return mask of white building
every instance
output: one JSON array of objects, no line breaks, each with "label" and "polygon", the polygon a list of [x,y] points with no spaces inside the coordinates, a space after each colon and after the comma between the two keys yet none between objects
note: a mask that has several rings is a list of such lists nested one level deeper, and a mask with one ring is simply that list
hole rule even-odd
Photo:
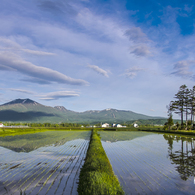
[{"label": "white building", "polygon": [[120,124],[116,124],[116,127],[119,128],[124,127]]},{"label": "white building", "polygon": [[137,128],[138,126],[138,124],[134,123],[134,127]]},{"label": "white building", "polygon": [[122,128],[126,128],[126,126],[122,126],[121,124],[112,124],[112,127]]},{"label": "white building", "polygon": [[1,123],[0,122],[0,127],[4,127],[5,126]]},{"label": "white building", "polygon": [[108,123],[104,123],[103,125],[102,123],[102,127],[109,127],[109,124]]}]

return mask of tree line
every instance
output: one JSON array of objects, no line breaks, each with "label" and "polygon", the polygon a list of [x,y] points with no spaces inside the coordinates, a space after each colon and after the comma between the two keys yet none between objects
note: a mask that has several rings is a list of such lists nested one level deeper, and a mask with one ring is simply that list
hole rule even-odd
[{"label": "tree line", "polygon": [[185,85],[181,85],[178,92],[175,95],[175,100],[170,102],[169,106],[168,107],[169,119],[173,118],[172,117],[172,112],[176,113],[176,114],[180,115],[181,119],[181,129],[188,128],[186,127],[190,125],[194,125],[195,105],[195,87],[194,85],[192,89],[190,89]]}]

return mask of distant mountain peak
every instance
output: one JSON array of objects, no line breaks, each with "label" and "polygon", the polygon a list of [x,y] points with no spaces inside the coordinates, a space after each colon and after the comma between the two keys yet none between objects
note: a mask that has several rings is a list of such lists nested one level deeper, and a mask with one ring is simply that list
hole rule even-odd
[{"label": "distant mountain peak", "polygon": [[62,111],[67,111],[67,109],[63,106],[55,106],[54,108],[59,110]]},{"label": "distant mountain peak", "polygon": [[27,99],[16,99],[7,103],[3,104],[3,106],[6,105],[19,104],[32,104],[36,105],[40,104],[30,99],[26,98]]}]

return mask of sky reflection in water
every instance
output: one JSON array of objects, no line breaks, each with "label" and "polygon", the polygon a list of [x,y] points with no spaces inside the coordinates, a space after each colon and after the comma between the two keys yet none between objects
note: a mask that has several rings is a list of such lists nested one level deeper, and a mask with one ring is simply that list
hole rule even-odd
[{"label": "sky reflection in water", "polygon": [[[113,169],[123,187],[126,194],[190,194],[194,194],[195,185],[194,182],[195,158],[194,137],[186,137],[178,135],[164,134],[154,134],[141,132],[139,137],[139,132],[99,132],[103,138],[102,144],[113,167]],[[130,141],[119,141],[111,142],[114,140],[125,140],[125,139]],[[108,140],[104,140],[106,136]],[[120,138],[116,137],[119,135]],[[124,136],[121,135],[124,133]]]},{"label": "sky reflection in water", "polygon": [[4,137],[0,139],[0,194],[20,194],[20,189],[27,194],[46,194],[50,195],[59,194],[68,194],[77,195],[77,188],[80,169],[83,165],[87,150],[91,133],[90,131],[72,131],[74,132],[66,131],[56,131],[54,132],[50,131],[48,132],[44,132],[33,134]]}]

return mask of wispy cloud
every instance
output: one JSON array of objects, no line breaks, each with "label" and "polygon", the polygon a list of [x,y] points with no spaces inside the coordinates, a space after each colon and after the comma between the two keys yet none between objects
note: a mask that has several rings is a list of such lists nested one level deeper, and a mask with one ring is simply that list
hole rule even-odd
[{"label": "wispy cloud", "polygon": [[47,11],[56,15],[62,14],[75,15],[77,14],[75,13],[77,13],[75,9],[74,10],[70,3],[72,1],[66,0],[67,1],[59,0],[54,1],[48,0],[43,0],[39,3],[38,7],[39,7],[43,10]]},{"label": "wispy cloud", "polygon": [[140,57],[145,56],[146,56],[150,54],[151,53],[149,49],[146,45],[141,45],[143,46],[138,46],[129,53],[131,53],[137,56],[142,56]]},{"label": "wispy cloud", "polygon": [[125,76],[132,79],[136,76],[137,76],[137,73],[142,71],[146,71],[144,70],[146,69],[138,67],[134,66],[135,67],[130,68],[125,71]]},{"label": "wispy cloud", "polygon": [[108,75],[108,72],[99,67],[95,65],[89,65],[87,66],[96,72],[106,77],[110,77]]},{"label": "wispy cloud", "polygon": [[18,89],[10,88],[7,90],[14,91],[27,94],[34,94],[34,93],[28,90]]},{"label": "wispy cloud", "polygon": [[185,77],[190,77],[194,74],[193,73],[189,71],[189,67],[191,64],[195,64],[195,60],[185,60],[183,61],[178,61],[178,62],[174,64],[174,69],[175,71],[170,74],[172,74],[177,76],[187,78]]},{"label": "wispy cloud", "polygon": [[140,57],[144,57],[148,56],[151,52],[150,51],[150,46],[149,48],[148,44],[150,41],[145,33],[142,32],[141,28],[137,27],[132,27],[131,29],[127,30],[126,31],[124,35],[128,37],[131,42],[130,53],[135,55],[136,56]]},{"label": "wispy cloud", "polygon": [[188,6],[190,5],[185,4],[184,9],[186,11],[189,13],[191,12],[194,6],[195,5]]},{"label": "wispy cloud", "polygon": [[45,85],[53,83],[51,82],[50,81],[37,78],[26,78],[24,79],[19,79],[22,81],[33,83],[40,84],[41,85]]},{"label": "wispy cloud", "polygon": [[139,43],[148,42],[149,41],[146,34],[142,32],[141,28],[139,27],[133,27],[130,29],[126,30],[125,35],[130,39],[128,40],[135,42],[135,43]]},{"label": "wispy cloud", "polygon": [[24,48],[19,44],[14,41],[4,37],[0,37],[0,43],[1,45],[0,50],[7,51],[19,52],[20,51],[34,55],[43,56],[48,56],[57,55],[54,53],[48,52],[37,50],[26,49]]},{"label": "wispy cloud", "polygon": [[44,100],[56,100],[62,98],[74,97],[78,97],[79,95],[77,92],[73,91],[56,91],[58,92],[53,92],[42,95],[41,94],[39,99]]},{"label": "wispy cloud", "polygon": [[0,64],[7,67],[12,68],[18,71],[19,72],[32,77],[39,79],[45,80],[51,82],[63,83],[73,85],[86,85],[89,83],[81,79],[75,79],[67,76],[57,71],[53,70],[52,69],[39,66],[37,66],[33,64],[10,52],[1,52],[0,55]]},{"label": "wispy cloud", "polygon": [[33,50],[27,49],[20,49],[23,51],[30,54],[42,56],[49,56],[56,55],[56,54],[48,52],[40,51]]},{"label": "wispy cloud", "polygon": [[10,67],[8,67],[4,65],[0,65],[0,70],[5,71],[13,71],[16,70]]}]

